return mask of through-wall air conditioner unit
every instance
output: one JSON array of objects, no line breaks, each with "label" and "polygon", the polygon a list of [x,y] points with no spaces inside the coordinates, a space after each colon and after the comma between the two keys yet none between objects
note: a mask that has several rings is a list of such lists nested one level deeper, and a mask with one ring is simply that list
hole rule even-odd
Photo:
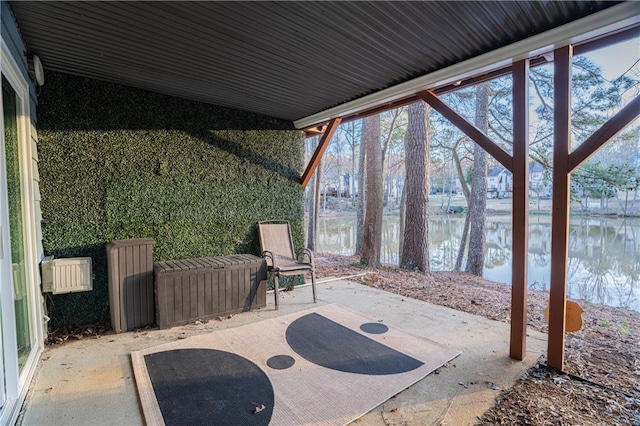
[{"label": "through-wall air conditioner unit", "polygon": [[93,288],[92,257],[64,258],[56,259],[52,256],[48,256],[43,259],[41,266],[42,270],[42,278],[43,292],[49,292],[53,294],[59,294],[86,291],[91,291]]}]

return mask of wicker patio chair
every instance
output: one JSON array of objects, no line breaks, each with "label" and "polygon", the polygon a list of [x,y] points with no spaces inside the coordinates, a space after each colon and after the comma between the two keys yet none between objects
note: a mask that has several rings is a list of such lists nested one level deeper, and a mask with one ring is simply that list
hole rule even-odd
[{"label": "wicker patio chair", "polygon": [[285,276],[305,274],[308,270],[311,274],[313,297],[314,304],[317,300],[315,281],[315,268],[313,254],[308,248],[302,248],[295,254],[289,221],[260,221],[258,224],[260,241],[262,253],[262,257],[266,259],[268,271],[272,272],[274,282],[275,308],[279,309],[279,294],[278,296],[279,285],[278,276]]}]

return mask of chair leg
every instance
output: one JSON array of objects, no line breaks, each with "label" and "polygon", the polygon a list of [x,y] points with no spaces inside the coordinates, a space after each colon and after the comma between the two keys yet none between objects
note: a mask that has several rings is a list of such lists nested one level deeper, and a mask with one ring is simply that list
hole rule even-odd
[{"label": "chair leg", "polygon": [[278,310],[279,308],[279,293],[278,295],[279,286],[278,273],[274,273],[273,275],[274,285],[275,305],[275,309]]},{"label": "chair leg", "polygon": [[315,284],[315,272],[313,269],[311,272],[312,287],[313,297],[313,302],[317,304],[316,282]]}]

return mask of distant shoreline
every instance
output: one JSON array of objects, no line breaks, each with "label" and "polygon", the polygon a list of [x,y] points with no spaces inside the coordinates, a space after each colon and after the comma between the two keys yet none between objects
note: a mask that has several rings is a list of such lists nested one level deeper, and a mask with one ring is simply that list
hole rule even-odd
[{"label": "distant shoreline", "polygon": [[[570,216],[599,217],[624,218],[640,218],[640,200],[635,203],[635,209],[624,216],[618,208],[601,208],[593,202],[589,211],[584,211],[579,202],[571,202]],[[357,212],[351,205],[351,199],[339,199],[331,197],[327,200],[326,208],[322,209],[322,202],[319,216],[323,218],[340,217],[354,217]],[[447,206],[467,208],[465,200],[461,195],[452,197],[449,205],[447,198],[443,199],[439,196],[431,197],[430,204],[430,215],[441,215],[450,214],[443,211]],[[511,215],[512,198],[487,199],[487,216]],[[529,209],[530,215],[550,216],[552,212],[552,200],[543,200],[531,199]],[[384,215],[399,215],[399,207],[395,204],[384,209]],[[616,201],[609,201],[610,205],[617,207]]]}]

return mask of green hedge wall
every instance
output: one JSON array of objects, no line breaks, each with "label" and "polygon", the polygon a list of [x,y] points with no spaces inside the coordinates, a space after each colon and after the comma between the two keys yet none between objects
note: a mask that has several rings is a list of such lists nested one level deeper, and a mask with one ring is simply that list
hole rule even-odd
[{"label": "green hedge wall", "polygon": [[38,143],[44,253],[58,257],[91,256],[95,277],[94,291],[49,297],[48,304],[52,327],[81,325],[109,319],[106,243],[116,239],[150,237],[155,239],[154,260],[260,252],[255,222],[266,219],[286,219],[291,221],[296,247],[303,242],[303,190],[299,183],[304,154],[303,135],[288,122],[263,116],[180,99],[109,83],[50,72],[39,98],[38,115]]}]

